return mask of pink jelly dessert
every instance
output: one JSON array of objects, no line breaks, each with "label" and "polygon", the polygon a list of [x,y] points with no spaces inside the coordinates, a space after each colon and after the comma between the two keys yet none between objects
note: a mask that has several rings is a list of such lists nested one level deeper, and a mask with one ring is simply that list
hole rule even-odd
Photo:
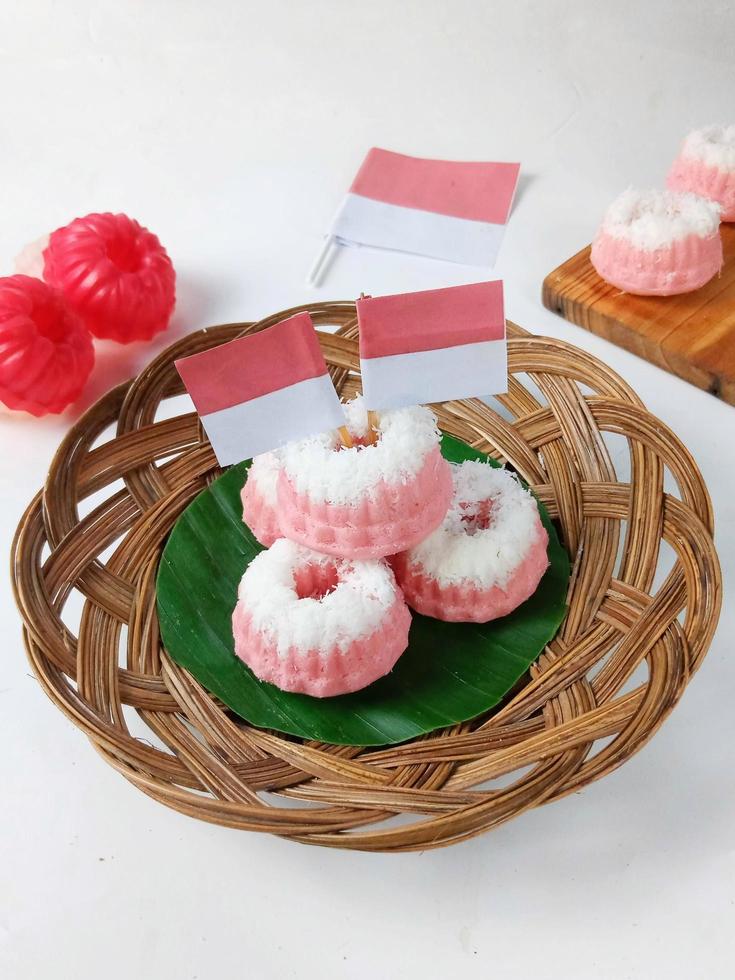
[{"label": "pink jelly dessert", "polygon": [[281,537],[280,528],[277,512],[277,481],[281,466],[275,453],[264,453],[254,458],[248,472],[246,482],[241,492],[241,498],[243,509],[243,520],[253,533],[256,539],[265,547],[270,547],[277,538]]},{"label": "pink jelly dessert", "polygon": [[691,132],[685,140],[667,178],[667,186],[674,191],[695,193],[718,203],[721,208],[721,220],[728,222],[735,221],[735,125],[723,126],[712,125]]},{"label": "pink jelly dessert", "polygon": [[383,557],[411,547],[435,529],[443,519],[452,495],[451,469],[440,453],[440,437],[434,414],[427,408],[419,406],[387,412],[378,417],[377,442],[368,445],[368,416],[361,396],[345,406],[346,423],[355,445],[351,448],[342,447],[337,433],[327,433],[286,446],[281,452],[283,466],[278,482],[278,501],[281,530],[285,536],[315,550],[329,554],[361,559]]},{"label": "pink jelly dessert", "polygon": [[446,621],[485,622],[508,614],[534,593],[548,565],[547,551],[548,535],[540,520],[536,500],[509,471],[478,461],[468,461],[452,467],[454,492],[451,505],[440,527],[418,545],[391,560],[399,584],[409,605],[419,613]]},{"label": "pink jelly dessert", "polygon": [[619,196],[608,209],[592,245],[591,263],[601,277],[621,290],[635,294],[663,296],[687,292],[701,287],[718,273],[722,264],[722,245],[719,233],[719,205],[690,193],[681,194],[670,191],[638,191],[630,189]]},{"label": "pink jelly dessert", "polygon": [[36,416],[60,412],[79,397],[94,365],[94,350],[91,336],[79,318],[69,309],[62,296],[39,279],[22,275],[0,278],[0,402],[12,410],[22,410]]},{"label": "pink jelly dessert", "polygon": [[389,672],[406,648],[411,617],[388,563],[378,560],[363,562],[334,558],[305,549],[294,542],[281,538],[251,561],[242,578],[232,621],[236,653],[252,670],[256,676],[284,690],[325,697],[357,691]]},{"label": "pink jelly dessert", "polygon": [[51,233],[43,254],[43,279],[61,291],[70,307],[79,315],[94,336],[126,343],[150,338],[167,327],[175,305],[175,272],[170,259],[157,237],[133,219],[123,214],[88,214]]}]

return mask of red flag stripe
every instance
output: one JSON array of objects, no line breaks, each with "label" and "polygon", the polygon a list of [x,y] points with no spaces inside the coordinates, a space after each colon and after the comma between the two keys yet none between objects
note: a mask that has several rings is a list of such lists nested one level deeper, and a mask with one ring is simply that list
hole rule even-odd
[{"label": "red flag stripe", "polygon": [[365,359],[447,348],[505,338],[505,329],[502,280],[434,290],[357,300],[360,335],[360,357]]},{"label": "red flag stripe", "polygon": [[510,211],[520,168],[519,163],[457,162],[412,157],[373,147],[368,153],[350,188],[350,192],[386,203],[462,218],[505,225]]},{"label": "red flag stripe", "polygon": [[176,361],[176,367],[201,417],[248,401],[308,379],[326,375],[328,370],[309,313],[300,313],[267,329],[195,355]]}]

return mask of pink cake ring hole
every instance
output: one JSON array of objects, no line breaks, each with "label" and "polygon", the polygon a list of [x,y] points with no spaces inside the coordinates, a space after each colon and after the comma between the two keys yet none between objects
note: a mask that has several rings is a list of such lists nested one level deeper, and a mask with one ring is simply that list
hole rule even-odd
[{"label": "pink cake ring hole", "polygon": [[461,520],[464,531],[467,536],[473,536],[477,533],[488,529],[492,524],[493,516],[492,512],[493,508],[493,500],[486,499],[475,502],[460,501],[459,506],[461,514]]},{"label": "pink cake ring hole", "polygon": [[307,599],[321,600],[337,589],[340,580],[339,571],[335,563],[323,562],[325,563],[308,563],[297,567],[294,571],[294,579],[296,592],[299,599]]},{"label": "pink cake ring hole", "polygon": [[257,677],[284,690],[325,698],[361,689],[389,672],[407,646],[411,616],[388,564],[382,561],[359,562],[333,558],[306,549],[282,537],[252,561],[243,575],[232,620],[236,655],[250,667]]},{"label": "pink cake ring hole", "polygon": [[540,520],[536,501],[509,472],[478,461],[468,461],[453,468],[454,497],[444,520],[435,532],[417,546],[394,557],[391,564],[409,605],[421,614],[448,621],[485,622],[507,615],[534,593],[548,565],[548,535]]},{"label": "pink cake ring hole", "polygon": [[619,196],[608,209],[592,244],[590,259],[593,266],[600,276],[613,286],[631,294],[663,296],[689,292],[702,287],[719,272],[723,262],[722,244],[719,233],[719,205],[692,194],[678,194],[671,191],[644,191],[628,190]]},{"label": "pink cake ring hole", "polygon": [[354,443],[349,449],[341,445],[336,433],[329,433],[288,446],[281,452],[282,468],[277,484],[278,513],[282,535],[325,554],[361,559],[384,557],[412,546],[437,527],[445,515],[452,493],[450,466],[441,455],[435,415],[428,409],[420,406],[385,413],[379,419],[377,443],[367,444],[367,414],[361,396],[345,406],[346,422]]}]

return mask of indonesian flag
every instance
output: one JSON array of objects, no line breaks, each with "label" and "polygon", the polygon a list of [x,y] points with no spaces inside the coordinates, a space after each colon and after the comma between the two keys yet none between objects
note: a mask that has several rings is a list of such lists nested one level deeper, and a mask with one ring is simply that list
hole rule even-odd
[{"label": "indonesian flag", "polygon": [[496,259],[510,212],[520,169],[519,163],[457,162],[412,157],[373,147],[368,153],[334,220],[329,239],[344,244],[360,244],[424,255],[471,265],[492,266]]},{"label": "indonesian flag", "polygon": [[384,410],[411,405],[507,392],[507,357],[502,280],[433,290],[364,299],[357,301],[363,391],[367,408]]},{"label": "indonesian flag", "polygon": [[344,425],[344,413],[324,360],[312,320],[308,313],[301,313],[259,332],[177,361],[176,367],[193,401],[220,464],[228,465],[276,448],[292,440]]}]

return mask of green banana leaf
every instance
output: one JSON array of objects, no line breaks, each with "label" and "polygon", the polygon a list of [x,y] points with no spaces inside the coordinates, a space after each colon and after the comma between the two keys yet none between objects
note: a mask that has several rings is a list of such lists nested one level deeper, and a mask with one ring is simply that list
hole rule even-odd
[{"label": "green banana leaf", "polygon": [[[365,746],[397,743],[479,715],[495,707],[516,684],[556,632],[566,612],[565,599],[570,571],[568,557],[544,507],[540,505],[541,518],[549,534],[549,567],[534,596],[507,617],[484,624],[447,623],[414,614],[407,649],[390,674],[357,693],[324,699],[286,692],[258,680],[234,652],[231,622],[239,581],[247,565],[262,549],[242,520],[239,494],[249,465],[247,461],[231,468],[193,501],[175,523],[163,553],[157,578],[157,599],[161,635],[168,654],[235,713],[253,725],[319,741]],[[488,458],[452,437],[443,436],[442,452],[449,461]]]}]

